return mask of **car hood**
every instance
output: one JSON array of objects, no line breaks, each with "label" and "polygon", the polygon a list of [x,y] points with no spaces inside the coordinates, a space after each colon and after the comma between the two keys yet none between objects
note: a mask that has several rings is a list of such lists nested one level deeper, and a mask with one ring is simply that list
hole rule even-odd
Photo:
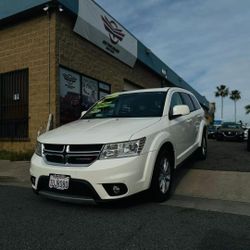
[{"label": "car hood", "polygon": [[127,141],[136,133],[158,122],[161,119],[159,118],[114,118],[102,119],[78,120],[74,122],[67,124],[45,133],[38,137],[38,141],[42,143],[55,144],[103,144],[112,142]]},{"label": "car hood", "polygon": [[243,132],[243,129],[237,128],[220,128],[219,131],[222,132]]}]

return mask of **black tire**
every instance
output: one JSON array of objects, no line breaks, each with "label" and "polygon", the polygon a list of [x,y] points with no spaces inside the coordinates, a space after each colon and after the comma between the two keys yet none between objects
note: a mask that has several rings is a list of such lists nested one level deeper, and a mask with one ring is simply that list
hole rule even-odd
[{"label": "black tire", "polygon": [[250,128],[248,131],[247,145],[247,150],[250,151]]},{"label": "black tire", "polygon": [[166,148],[162,148],[157,157],[155,165],[152,179],[151,183],[150,192],[154,201],[158,202],[162,202],[167,200],[170,196],[172,184],[173,174],[173,163],[170,151],[169,152]]},{"label": "black tire", "polygon": [[197,153],[197,158],[200,160],[205,160],[207,157],[207,138],[205,133],[203,133],[202,138],[201,146],[198,148]]}]

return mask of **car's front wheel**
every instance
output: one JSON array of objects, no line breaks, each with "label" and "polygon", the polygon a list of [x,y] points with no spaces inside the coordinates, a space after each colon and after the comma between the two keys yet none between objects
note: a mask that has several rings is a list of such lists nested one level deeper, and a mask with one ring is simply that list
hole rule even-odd
[{"label": "car's front wheel", "polygon": [[160,202],[166,201],[169,197],[170,195],[172,183],[172,176],[173,170],[171,162],[171,156],[169,152],[164,148],[159,153],[155,164],[154,171],[151,183],[151,187],[150,190],[153,197],[152,197],[155,201]]}]

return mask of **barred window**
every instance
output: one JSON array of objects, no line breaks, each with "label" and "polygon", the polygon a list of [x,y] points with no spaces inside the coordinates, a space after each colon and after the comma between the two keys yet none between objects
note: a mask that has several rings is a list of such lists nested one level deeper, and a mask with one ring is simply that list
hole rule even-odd
[{"label": "barred window", "polygon": [[28,138],[28,69],[24,69],[22,70],[18,70],[6,73],[0,73],[0,139],[11,139],[9,140],[18,139],[23,139]]}]

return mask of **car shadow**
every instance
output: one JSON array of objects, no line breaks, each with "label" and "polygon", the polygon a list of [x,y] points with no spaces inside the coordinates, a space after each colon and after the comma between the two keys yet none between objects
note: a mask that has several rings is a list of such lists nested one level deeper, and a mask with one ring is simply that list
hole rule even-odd
[{"label": "car shadow", "polygon": [[[181,165],[176,168],[174,172],[174,177],[172,185],[172,195],[174,194],[176,189],[182,180],[185,176],[190,170],[192,167],[197,161],[196,156],[194,155],[192,155],[182,163],[181,164]],[[171,197],[170,198],[171,200]]]}]

